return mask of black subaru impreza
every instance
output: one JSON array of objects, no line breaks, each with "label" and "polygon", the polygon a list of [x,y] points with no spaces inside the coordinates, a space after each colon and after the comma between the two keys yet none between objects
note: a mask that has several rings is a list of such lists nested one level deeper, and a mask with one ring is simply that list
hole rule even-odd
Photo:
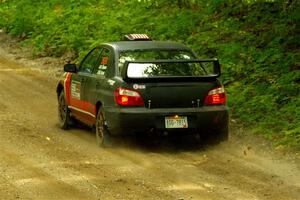
[{"label": "black subaru impreza", "polygon": [[131,34],[126,36],[127,41],[103,43],[89,52],[78,66],[74,64],[67,64],[63,67],[65,72],[57,87],[59,121],[61,128],[66,129],[75,121],[80,121],[95,128],[97,145],[101,146],[107,144],[111,135],[128,134],[163,133],[198,134],[204,138],[213,138],[217,141],[228,140],[228,108],[226,104],[226,94],[223,86],[217,78],[220,76],[220,66],[217,59],[198,59],[193,51],[184,45],[172,42],[158,41],[153,41],[145,34]]}]

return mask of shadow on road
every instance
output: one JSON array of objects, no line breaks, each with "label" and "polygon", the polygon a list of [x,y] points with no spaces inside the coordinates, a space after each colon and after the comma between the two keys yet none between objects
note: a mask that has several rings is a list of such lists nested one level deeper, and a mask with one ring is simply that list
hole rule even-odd
[{"label": "shadow on road", "polygon": [[[184,152],[204,151],[206,149],[217,144],[212,141],[205,141],[200,138],[199,135],[192,135],[174,134],[170,133],[169,135],[159,135],[153,134],[141,133],[139,134],[131,135],[127,135],[111,136],[111,144],[104,148],[117,149],[121,148],[124,149],[129,149],[137,151],[151,152],[162,153],[171,153],[169,154]],[[96,147],[96,141],[95,134],[93,129],[83,124],[79,123],[72,127],[68,130],[82,139],[91,142],[92,140]]]},{"label": "shadow on road", "polygon": [[171,154],[175,153],[193,151],[204,151],[207,146],[212,144],[207,144],[198,137],[194,135],[189,135],[185,136],[181,135],[172,135],[164,136],[150,135],[152,136],[146,135],[132,135],[128,136],[114,137],[112,147],[109,148],[125,148],[143,151],[147,152],[166,153],[171,153]]}]

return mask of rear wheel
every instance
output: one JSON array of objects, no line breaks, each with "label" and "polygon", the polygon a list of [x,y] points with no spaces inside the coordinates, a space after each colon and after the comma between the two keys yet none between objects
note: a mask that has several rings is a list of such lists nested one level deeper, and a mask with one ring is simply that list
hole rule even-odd
[{"label": "rear wheel", "polygon": [[68,129],[71,123],[70,111],[67,105],[65,100],[65,96],[64,91],[62,91],[59,96],[58,101],[58,114],[59,124],[62,129]]},{"label": "rear wheel", "polygon": [[105,123],[105,121],[102,109],[100,108],[97,113],[96,122],[95,126],[96,138],[97,145],[100,147],[108,146],[110,143],[110,134]]}]

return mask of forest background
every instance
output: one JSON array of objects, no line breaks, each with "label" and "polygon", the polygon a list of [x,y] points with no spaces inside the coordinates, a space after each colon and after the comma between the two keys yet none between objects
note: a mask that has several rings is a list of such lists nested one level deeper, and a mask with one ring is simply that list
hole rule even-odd
[{"label": "forest background", "polygon": [[226,87],[231,116],[231,123],[243,127],[254,134],[258,134],[272,141],[277,148],[290,147],[300,150],[300,22],[300,0],[173,0],[66,0],[62,1],[56,0],[41,1],[37,0],[0,0],[0,28],[10,35],[20,38],[21,45],[31,46],[33,58],[47,56],[60,57],[67,54],[72,56],[73,60],[78,61],[93,47],[102,42],[121,40],[127,33],[146,33],[156,40],[169,40],[183,43],[195,50],[200,58],[218,58],[222,66],[222,75],[221,79]]}]

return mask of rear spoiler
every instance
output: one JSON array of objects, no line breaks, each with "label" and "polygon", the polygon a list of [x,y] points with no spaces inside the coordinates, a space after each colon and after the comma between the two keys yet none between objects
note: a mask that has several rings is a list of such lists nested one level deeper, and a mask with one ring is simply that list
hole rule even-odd
[{"label": "rear spoiler", "polygon": [[[214,80],[219,77],[220,77],[221,73],[220,66],[218,59],[185,59],[183,60],[146,60],[130,61],[126,61],[124,65],[122,72],[121,70],[121,75],[124,81],[129,82],[150,82],[163,81],[167,82],[172,81],[188,81],[186,82],[195,81]],[[128,74],[128,69],[131,63],[138,64],[155,64],[176,63],[213,63],[213,74],[209,74],[201,76],[162,76],[140,77],[129,77]]]}]

